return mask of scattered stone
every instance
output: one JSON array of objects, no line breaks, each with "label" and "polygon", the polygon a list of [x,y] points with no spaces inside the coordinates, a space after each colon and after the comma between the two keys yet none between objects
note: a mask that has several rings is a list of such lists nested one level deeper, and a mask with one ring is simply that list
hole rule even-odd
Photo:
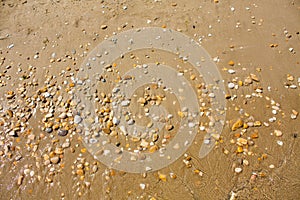
[{"label": "scattered stone", "polygon": [[130,101],[129,100],[125,100],[121,102],[121,106],[125,107],[130,105]]},{"label": "scattered stone", "polygon": [[140,187],[143,191],[146,187],[146,185],[142,183],[141,182]]},{"label": "scattered stone", "polygon": [[50,133],[54,130],[50,127],[47,127],[45,130],[46,133]]},{"label": "scattered stone", "polygon": [[118,125],[120,122],[120,121],[117,117],[113,117],[113,120],[112,121],[114,125]]},{"label": "scattered stone", "polygon": [[228,82],[228,87],[229,89],[233,89],[235,86],[235,84],[231,82],[229,84]]},{"label": "scattered stone", "polygon": [[295,110],[292,110],[291,119],[296,119],[299,113]]},{"label": "scattered stone", "polygon": [[236,174],[237,173],[241,173],[242,172],[242,168],[238,167],[236,168],[235,169]]},{"label": "scattered stone", "polygon": [[159,172],[158,171],[159,179],[162,180],[164,182],[168,181],[167,180],[167,176],[166,175]]},{"label": "scattered stone", "polygon": [[21,186],[20,185],[22,184],[24,177],[23,175],[20,175],[17,180],[17,185]]},{"label": "scattered stone", "polygon": [[244,123],[243,122],[241,119],[238,119],[233,125],[231,129],[233,131],[234,131],[243,126]]},{"label": "scattered stone", "polygon": [[231,69],[229,69],[228,72],[230,74],[235,74],[235,70]]},{"label": "scattered stone", "polygon": [[62,136],[66,136],[68,133],[68,131],[64,129],[60,129],[59,131],[58,129],[58,135],[64,137]]},{"label": "scattered stone", "polygon": [[173,125],[169,124],[168,123],[165,127],[166,130],[169,131],[170,131],[174,128]]},{"label": "scattered stone", "polygon": [[82,119],[79,115],[75,115],[74,119],[74,123],[77,124],[79,124],[82,120]]},{"label": "scattered stone", "polygon": [[259,80],[255,74],[250,74],[250,78],[254,81],[259,82]]},{"label": "scattered stone", "polygon": [[58,156],[56,156],[51,158],[50,159],[51,163],[55,164],[59,163],[60,159]]},{"label": "scattered stone", "polygon": [[281,137],[283,135],[282,131],[278,130],[274,130],[274,134],[278,137]]},{"label": "scattered stone", "polygon": [[228,63],[229,66],[234,66],[235,62],[234,64],[234,61],[230,60]]},{"label": "scattered stone", "polygon": [[106,25],[101,25],[101,29],[105,30],[105,28],[106,30],[108,26]]},{"label": "scattered stone", "polygon": [[67,113],[63,112],[65,113],[61,113],[59,116],[60,119],[64,119],[67,118]]}]

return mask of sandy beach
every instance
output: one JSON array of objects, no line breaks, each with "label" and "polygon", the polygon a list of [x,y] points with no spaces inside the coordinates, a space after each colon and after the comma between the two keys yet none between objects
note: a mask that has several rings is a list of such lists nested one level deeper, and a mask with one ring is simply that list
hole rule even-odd
[{"label": "sandy beach", "polygon": [[[234,200],[251,199],[300,199],[299,143],[300,113],[300,0],[247,1],[203,0],[99,0],[35,0],[1,0],[0,6],[0,199],[113,199],[175,200],[222,199]],[[211,146],[201,151],[202,144]]]}]

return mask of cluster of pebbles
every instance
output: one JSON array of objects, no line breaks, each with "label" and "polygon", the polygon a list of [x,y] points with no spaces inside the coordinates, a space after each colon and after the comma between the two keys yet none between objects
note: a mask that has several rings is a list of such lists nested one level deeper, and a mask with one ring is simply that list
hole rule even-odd
[{"label": "cluster of pebbles", "polygon": [[[54,75],[48,75],[42,87],[34,77],[36,69],[32,66],[28,67],[28,74],[21,75],[19,84],[15,90],[7,87],[13,78],[6,72],[12,68],[6,64],[5,57],[1,57],[0,64],[5,69],[0,74],[0,85],[5,91],[1,97],[3,102],[0,106],[0,159],[2,163],[12,162],[16,166],[21,160],[33,158],[35,164],[25,164],[16,180],[16,184],[21,186],[26,178],[35,181],[42,181],[53,185],[54,177],[60,174],[65,165],[65,152],[78,153],[77,157],[71,165],[72,173],[78,181],[77,186],[88,188],[92,184],[87,175],[93,175],[98,172],[99,161],[90,161],[85,158],[86,147],[76,151],[86,133],[82,124],[84,120],[91,113],[83,113],[78,101],[72,97],[77,89],[75,84],[84,84],[75,80],[76,71],[69,67],[59,75],[68,81],[60,86],[57,82],[58,78]],[[96,106],[97,122],[91,122],[100,124],[100,130],[93,130],[96,135],[92,135],[89,139],[89,143],[95,143],[99,132],[109,136],[110,142],[117,146],[133,152],[137,151],[153,153],[165,146],[172,140],[178,128],[178,123],[174,118],[179,120],[188,116],[188,111],[184,108],[173,113],[164,113],[160,116],[151,115],[151,107],[167,103],[169,100],[160,83],[144,86],[130,101],[122,96],[118,96],[118,88],[109,88],[110,92],[97,91],[93,94]],[[256,142],[261,136],[261,128],[275,126],[270,134],[275,136],[276,143],[280,146],[284,145],[281,138],[285,133],[274,125],[280,123],[280,119],[287,114],[282,111],[281,105],[270,97],[264,94],[264,90],[271,90],[271,88],[262,88],[257,74],[262,70],[258,68],[256,72],[251,73],[243,79],[235,77],[227,82],[228,92],[224,97],[231,103],[241,98],[234,92],[244,87],[251,87],[251,93],[242,95],[244,104],[255,103],[255,99],[265,99],[268,111],[272,117],[256,119],[244,109],[236,107],[235,111],[239,113],[240,117],[228,121],[232,138],[229,142],[223,141],[223,137],[216,135],[217,144],[228,143],[234,146],[234,152],[223,147],[223,154],[243,155],[243,161],[233,165],[233,172],[238,174],[243,172],[243,168],[250,165],[247,158],[254,155],[252,150],[256,148]],[[197,82],[195,89],[200,98],[201,104],[200,112],[204,117],[209,111],[209,103],[201,98],[214,98],[214,94],[208,92],[205,84]],[[148,129],[147,133],[128,136],[125,129],[120,125],[122,116],[126,124],[134,127],[138,121],[142,121]],[[300,78],[287,74],[283,87],[294,90],[299,89],[300,85]],[[192,166],[192,157],[185,153],[182,160],[185,167],[193,169],[195,174],[203,176],[203,172],[195,166]],[[188,126],[195,127],[202,133],[211,125],[200,121],[199,124],[188,124]],[[183,70],[177,74],[186,76],[191,82],[201,77]],[[236,75],[235,65],[234,61],[230,61],[225,69],[230,75]],[[117,64],[111,63],[105,67],[108,74],[118,71]],[[125,109],[132,105],[136,105],[135,109],[139,110],[144,114],[134,115]],[[298,120],[299,110],[293,109],[288,114],[291,120]],[[114,170],[106,170],[103,174],[107,181],[116,174]],[[113,108],[114,103],[119,103],[124,109],[118,116]],[[168,181],[168,176],[161,172],[154,174],[163,182]],[[161,133],[159,127],[154,126],[154,122],[166,124]],[[135,78],[127,76],[122,80],[116,76],[116,81],[129,81]],[[42,168],[48,171],[46,177],[36,172]],[[169,177],[174,180],[178,177],[171,171]],[[50,63],[60,62],[60,59],[51,58]],[[262,153],[258,160],[266,159],[267,155]],[[253,172],[251,180],[255,179],[259,174]],[[144,120],[145,116],[151,116],[153,121]],[[140,187],[143,191],[147,185],[141,183]],[[106,29],[108,25],[103,25],[100,29]],[[104,77],[100,77],[98,81],[104,81]],[[147,68],[147,66],[141,65],[136,67]],[[38,129],[34,129],[32,124],[37,125]],[[272,48],[278,47],[276,44],[272,44]],[[7,49],[12,49],[14,45],[10,45]],[[79,189],[78,196],[83,195]],[[269,166],[274,169],[274,164]],[[293,48],[288,51],[294,52]],[[108,194],[111,189],[107,189]]]}]

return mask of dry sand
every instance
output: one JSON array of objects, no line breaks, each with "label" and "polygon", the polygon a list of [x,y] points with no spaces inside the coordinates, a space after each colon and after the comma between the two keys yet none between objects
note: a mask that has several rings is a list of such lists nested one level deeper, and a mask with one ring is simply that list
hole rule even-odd
[{"label": "dry sand", "polygon": [[[300,77],[299,55],[300,49],[300,0],[249,1],[201,0],[166,1],[162,0],[118,1],[43,0],[38,1],[24,0],[2,0],[0,7],[0,135],[0,199],[177,199],[300,199],[299,147]],[[73,122],[77,113],[70,91],[76,92],[76,87],[72,80],[77,74],[85,57],[104,39],[122,31],[142,27],[162,27],[180,31],[201,44],[213,58],[224,80],[227,100],[226,122],[220,138],[215,147],[205,158],[200,159],[198,155],[205,133],[200,131],[186,153],[169,166],[158,171],[141,174],[133,174],[110,169],[94,158],[84,146],[79,128]],[[174,55],[164,52],[136,51],[132,60],[128,54],[123,60],[116,60],[117,65],[123,69],[136,63],[148,62],[144,54],[151,54],[151,62],[158,62],[176,66]],[[167,104],[166,107],[176,114],[176,108]],[[228,89],[229,83],[233,83],[238,88]],[[122,146],[124,138],[113,139],[114,144],[119,139]],[[207,119],[202,119],[203,126],[207,126]],[[53,107],[54,117],[48,115]],[[180,63],[187,68],[192,68],[188,64]],[[58,116],[66,112],[68,116]],[[172,133],[176,134],[176,126]]]}]

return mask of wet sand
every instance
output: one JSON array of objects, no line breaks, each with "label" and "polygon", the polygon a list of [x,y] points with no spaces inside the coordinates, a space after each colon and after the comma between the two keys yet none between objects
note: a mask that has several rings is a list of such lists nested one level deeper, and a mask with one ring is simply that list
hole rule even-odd
[{"label": "wet sand", "polygon": [[[296,199],[300,198],[299,187],[299,138],[300,66],[299,62],[300,42],[299,34],[300,2],[275,0],[271,2],[254,0],[250,1],[106,1],[7,1],[1,1],[0,12],[0,99],[0,183],[1,199],[175,199]],[[105,39],[123,31],[143,27],[159,27],[177,30],[198,42],[211,56],[223,78],[226,91],[226,121],[220,137],[214,149],[205,158],[199,159],[199,152],[205,133],[200,130],[202,125],[207,127],[209,122],[208,118],[203,118],[195,139],[184,155],[168,166],[157,171],[138,174],[128,173],[108,168],[92,156],[84,144],[81,130],[75,122],[78,109],[72,98],[72,93],[76,92],[77,87],[73,80],[78,74],[87,55]],[[116,60],[117,66],[125,71],[135,64],[150,62],[144,55],[149,53],[151,62],[158,62],[175,66],[178,61],[186,70],[192,67],[177,60],[170,53],[160,52],[156,53],[146,50],[127,55],[123,60]],[[166,101],[164,106],[175,114],[179,108]],[[111,137],[113,143],[121,141],[121,146],[126,144],[124,137]],[[198,76],[199,82],[192,84],[197,92],[197,85],[204,81]],[[99,92],[108,93],[107,88],[102,91],[100,86]],[[171,94],[167,99],[176,100]],[[135,94],[140,95],[144,92],[140,90]],[[191,74],[187,73],[185,78],[189,79]],[[178,131],[175,127],[171,135]]]}]

